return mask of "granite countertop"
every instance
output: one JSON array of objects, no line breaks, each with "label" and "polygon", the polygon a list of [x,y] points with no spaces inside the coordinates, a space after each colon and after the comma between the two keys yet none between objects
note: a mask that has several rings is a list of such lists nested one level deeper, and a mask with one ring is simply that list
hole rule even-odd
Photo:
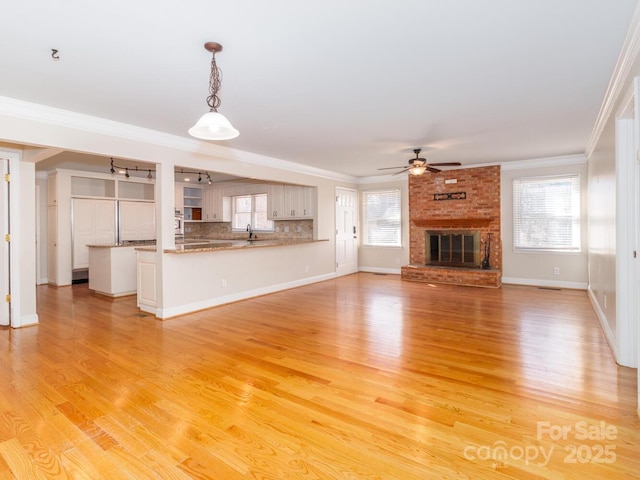
[{"label": "granite countertop", "polygon": [[156,245],[156,240],[143,240],[139,241],[124,241],[119,243],[101,244],[90,244],[86,247],[99,248],[110,248],[133,247],[137,247],[148,246],[152,247]]},{"label": "granite countertop", "polygon": [[[176,245],[174,249],[165,249],[163,253],[169,253],[180,254],[187,253],[208,252],[233,249],[268,247],[305,244],[317,242],[328,241],[329,240],[297,239],[272,239],[267,238],[263,239],[241,240],[243,239],[209,239],[185,241],[184,243]],[[155,246],[140,246],[135,250],[144,251],[156,251]]]}]

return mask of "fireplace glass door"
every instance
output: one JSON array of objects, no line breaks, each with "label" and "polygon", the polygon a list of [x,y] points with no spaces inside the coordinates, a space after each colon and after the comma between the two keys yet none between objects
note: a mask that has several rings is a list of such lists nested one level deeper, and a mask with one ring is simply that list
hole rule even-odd
[{"label": "fireplace glass door", "polygon": [[425,255],[426,259],[425,263],[431,265],[454,266],[475,268],[480,266],[480,237],[479,232],[426,232],[426,250]]}]

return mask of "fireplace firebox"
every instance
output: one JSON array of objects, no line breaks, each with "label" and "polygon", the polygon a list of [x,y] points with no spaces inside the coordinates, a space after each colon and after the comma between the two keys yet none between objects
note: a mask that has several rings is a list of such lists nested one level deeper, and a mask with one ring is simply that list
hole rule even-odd
[{"label": "fireplace firebox", "polygon": [[479,231],[425,231],[425,264],[429,265],[472,268],[481,268],[482,259],[481,256],[481,243]]}]

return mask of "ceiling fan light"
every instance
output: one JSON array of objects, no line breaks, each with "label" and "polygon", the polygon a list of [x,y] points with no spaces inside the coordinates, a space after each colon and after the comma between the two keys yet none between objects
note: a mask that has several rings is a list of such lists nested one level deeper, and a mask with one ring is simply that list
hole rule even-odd
[{"label": "ceiling fan light", "polygon": [[227,140],[235,138],[239,135],[239,131],[234,128],[225,116],[215,111],[211,111],[203,115],[192,128],[188,131],[190,135],[196,138],[207,140]]},{"label": "ceiling fan light", "polygon": [[410,168],[409,170],[411,174],[416,176],[421,175],[426,171],[426,167],[423,163],[422,165],[415,166]]}]

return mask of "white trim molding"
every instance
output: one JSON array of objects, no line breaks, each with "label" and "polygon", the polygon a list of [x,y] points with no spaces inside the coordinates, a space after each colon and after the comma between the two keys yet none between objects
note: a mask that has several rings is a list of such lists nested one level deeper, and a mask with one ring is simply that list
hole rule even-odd
[{"label": "white trim molding", "polygon": [[522,278],[510,277],[502,277],[502,284],[508,284],[534,286],[544,288],[575,289],[573,290],[587,290],[589,284],[582,282],[552,281],[541,279]]},{"label": "white trim molding", "polygon": [[603,100],[591,134],[586,146],[585,152],[588,158],[593,152],[609,118],[613,112],[616,102],[624,92],[625,86],[634,64],[640,51],[640,3],[636,8],[626,37]]}]

